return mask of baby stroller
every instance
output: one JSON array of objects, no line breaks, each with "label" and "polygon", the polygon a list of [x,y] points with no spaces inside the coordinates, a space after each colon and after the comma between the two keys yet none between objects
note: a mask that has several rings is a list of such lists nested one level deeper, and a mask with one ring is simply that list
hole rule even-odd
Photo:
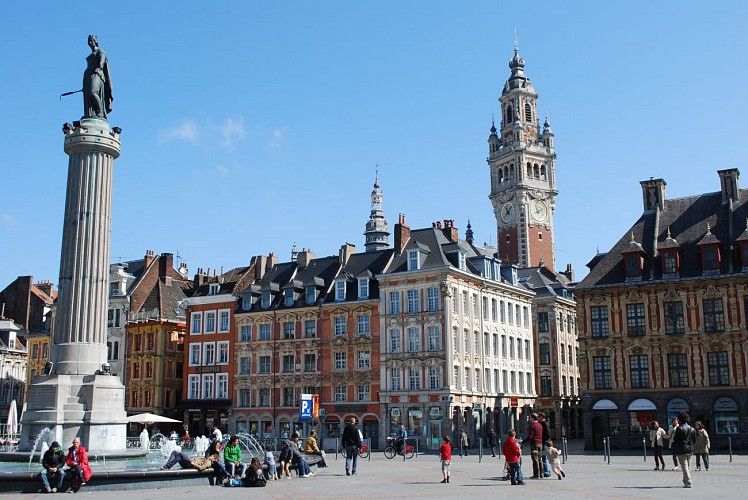
[{"label": "baby stroller", "polygon": [[499,478],[501,479],[499,480],[506,481],[510,480],[510,478],[509,465],[506,461],[504,463],[503,476]]}]

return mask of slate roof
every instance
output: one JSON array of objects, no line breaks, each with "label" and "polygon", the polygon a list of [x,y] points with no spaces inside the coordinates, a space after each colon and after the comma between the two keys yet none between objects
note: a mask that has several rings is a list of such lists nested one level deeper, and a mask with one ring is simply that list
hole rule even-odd
[{"label": "slate roof", "polygon": [[192,296],[205,296],[209,295],[210,285],[220,283],[219,294],[233,294],[238,295],[245,288],[249,285],[254,277],[253,268],[253,263],[249,266],[245,266],[234,268],[229,271],[218,276],[211,277],[207,277],[205,282],[198,286],[195,290]]},{"label": "slate roof", "polygon": [[[346,286],[346,300],[349,301],[358,299],[358,288],[352,284],[356,282],[358,277],[365,276],[370,277],[369,286],[369,293],[368,298],[375,299],[379,297],[379,284],[377,278],[385,269],[391,261],[395,250],[390,248],[377,251],[358,253],[350,255],[347,262],[340,270],[335,280],[345,277],[347,283],[352,283]],[[336,297],[334,290],[325,297],[325,301],[329,303],[334,302]]]},{"label": "slate roof", "polygon": [[556,272],[544,267],[523,268],[518,270],[518,274],[520,281],[528,288],[536,293],[536,298],[541,301],[544,298],[553,298],[560,297],[574,300],[569,288],[571,283],[565,275]]},{"label": "slate roof", "polygon": [[[672,238],[680,247],[680,278],[703,276],[700,243],[719,242],[721,255],[720,274],[741,272],[739,248],[735,243],[746,228],[748,213],[748,190],[741,189],[737,200],[731,204],[723,204],[720,192],[664,200],[664,211],[645,211],[634,224],[606,254],[598,254],[589,262],[590,272],[579,284],[578,288],[625,283],[623,259],[621,253],[630,250],[631,233],[645,252],[642,276],[642,282],[653,281],[663,279],[661,268],[661,254],[657,249],[668,245],[668,227]],[[712,235],[707,236],[709,226]]]}]

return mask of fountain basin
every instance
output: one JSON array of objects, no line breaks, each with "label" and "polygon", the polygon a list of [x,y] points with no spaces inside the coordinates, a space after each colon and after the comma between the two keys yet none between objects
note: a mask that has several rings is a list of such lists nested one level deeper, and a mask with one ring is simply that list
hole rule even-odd
[{"label": "fountain basin", "polygon": [[[178,469],[164,471],[157,468],[156,470],[100,470],[94,469],[94,473],[89,483],[83,487],[85,491],[129,490],[160,488],[167,488],[177,486],[207,486],[215,483],[215,472],[211,469],[200,471],[193,469]],[[39,477],[41,466],[33,470],[10,472],[0,472],[0,493],[36,493],[42,486]],[[63,491],[70,487],[70,481],[66,480],[63,486]]]}]

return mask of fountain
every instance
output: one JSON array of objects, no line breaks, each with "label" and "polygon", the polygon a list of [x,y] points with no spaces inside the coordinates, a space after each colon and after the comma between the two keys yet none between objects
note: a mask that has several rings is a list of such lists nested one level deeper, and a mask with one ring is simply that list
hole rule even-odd
[{"label": "fountain", "polygon": [[50,447],[49,446],[46,442],[43,442],[40,450],[39,459],[39,463],[42,464],[43,462],[44,454],[48,451]]},{"label": "fountain", "polygon": [[55,440],[55,435],[53,431],[49,428],[43,428],[37,436],[34,442],[29,455],[29,465],[30,467],[37,449],[41,449],[40,454],[40,463],[44,453],[49,449],[49,445]]},{"label": "fountain", "polygon": [[210,440],[204,436],[199,437],[195,438],[195,451],[197,456],[203,456],[207,450],[210,445]]},{"label": "fountain", "polygon": [[140,439],[141,447],[143,450],[148,451],[149,449],[149,436],[148,432],[146,428],[144,428],[141,433],[140,435]]}]

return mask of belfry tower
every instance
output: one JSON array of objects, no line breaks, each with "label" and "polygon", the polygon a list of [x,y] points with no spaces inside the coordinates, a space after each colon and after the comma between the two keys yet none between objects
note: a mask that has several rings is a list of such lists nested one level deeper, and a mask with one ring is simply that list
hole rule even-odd
[{"label": "belfry tower", "polygon": [[556,195],[554,138],[547,117],[541,132],[537,108],[538,95],[524,72],[525,63],[515,43],[514,55],[509,64],[511,75],[504,85],[499,101],[501,106],[500,135],[493,123],[488,140],[489,146],[488,164],[490,169],[491,191],[489,195],[497,222],[497,245],[502,261],[518,264],[521,268],[543,266],[555,270],[553,217]]},{"label": "belfry tower", "polygon": [[375,178],[374,189],[371,194],[371,209],[370,218],[366,225],[366,229],[364,233],[365,239],[365,246],[366,252],[372,252],[389,248],[389,231],[388,224],[384,216],[382,205],[383,196],[379,185],[378,174]]}]

